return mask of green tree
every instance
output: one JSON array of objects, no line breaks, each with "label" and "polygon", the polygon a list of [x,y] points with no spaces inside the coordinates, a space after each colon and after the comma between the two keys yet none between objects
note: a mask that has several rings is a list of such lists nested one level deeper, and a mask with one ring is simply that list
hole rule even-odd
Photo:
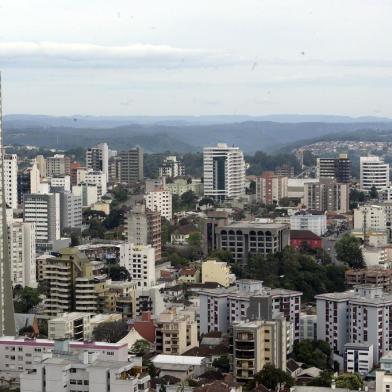
[{"label": "green tree", "polygon": [[353,236],[346,233],[341,239],[337,241],[335,245],[335,249],[338,260],[342,261],[348,265],[352,268],[356,269],[365,267],[362,251],[360,247],[360,240]]},{"label": "green tree", "polygon": [[117,209],[113,208],[110,212],[109,216],[104,219],[103,223],[104,227],[109,230],[111,230],[118,227],[124,223],[124,217],[125,211],[122,207],[122,209]]},{"label": "green tree", "polygon": [[369,193],[370,200],[371,199],[378,199],[378,193],[377,188],[373,185],[370,190]]},{"label": "green tree", "polygon": [[313,386],[326,387],[330,387],[332,382],[333,374],[333,372],[331,371],[330,371],[325,370],[321,371],[319,376],[315,378],[306,385]]},{"label": "green tree", "polygon": [[231,263],[234,261],[233,256],[231,252],[227,250],[215,250],[210,254],[209,258],[214,259],[214,258],[224,262]]},{"label": "green tree", "polygon": [[143,339],[138,339],[132,346],[130,351],[131,351],[132,354],[137,356],[142,357],[147,354],[150,350],[150,343]]},{"label": "green tree", "polygon": [[293,353],[293,357],[296,361],[304,363],[308,367],[316,367],[322,369],[322,370],[331,368],[331,351],[330,347],[328,343],[324,341],[302,340],[294,343]]},{"label": "green tree", "polygon": [[120,264],[114,263],[116,264],[107,264],[106,270],[107,272],[108,278],[114,281],[130,281],[131,277],[129,272],[125,267],[118,265]]},{"label": "green tree", "polygon": [[28,313],[36,306],[41,302],[41,298],[38,289],[27,287],[16,286],[14,289],[14,308],[16,313]]},{"label": "green tree", "polygon": [[126,322],[122,320],[117,321],[101,323],[94,328],[93,333],[94,340],[104,342],[113,343],[117,342],[127,335],[128,331],[128,326]]},{"label": "green tree", "polygon": [[290,377],[287,373],[271,364],[266,364],[261,371],[256,374],[248,387],[254,388],[255,382],[260,383],[270,390],[276,390],[278,386],[281,388],[286,387],[290,387],[294,385],[294,381],[292,377]]},{"label": "green tree", "polygon": [[230,370],[230,362],[227,356],[220,356],[220,357],[215,359],[212,364],[214,367],[223,373],[228,373]]},{"label": "green tree", "polygon": [[344,388],[350,390],[361,390],[363,387],[363,381],[360,375],[356,373],[346,373],[338,376],[336,380],[336,387],[339,388]]}]

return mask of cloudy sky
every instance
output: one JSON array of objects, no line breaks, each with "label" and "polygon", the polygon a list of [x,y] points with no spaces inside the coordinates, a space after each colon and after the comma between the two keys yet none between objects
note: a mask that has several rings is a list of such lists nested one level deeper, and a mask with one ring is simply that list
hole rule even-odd
[{"label": "cloudy sky", "polygon": [[151,115],[262,114],[290,113],[392,116],[392,0],[117,0],[0,0],[0,67],[3,77],[4,113],[26,113],[64,115],[80,114],[103,115]]}]

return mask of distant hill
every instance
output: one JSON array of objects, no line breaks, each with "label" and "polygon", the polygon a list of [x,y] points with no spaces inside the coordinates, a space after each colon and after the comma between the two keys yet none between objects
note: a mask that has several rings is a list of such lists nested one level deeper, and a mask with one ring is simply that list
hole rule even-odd
[{"label": "distant hill", "polygon": [[[35,145],[42,147],[66,149],[81,147],[85,148],[105,140],[112,149],[121,149],[139,145],[143,147],[147,152],[191,152],[201,150],[203,146],[214,145],[219,142],[223,142],[241,147],[246,153],[252,153],[258,150],[270,152],[296,142],[313,138],[321,138],[331,134],[348,134],[359,131],[369,135],[376,132],[392,129],[392,122],[379,120],[378,122],[294,122],[250,121],[219,123],[199,124],[187,122],[190,117],[178,117],[176,125],[164,123],[163,118],[149,118],[161,121],[161,123],[135,123],[122,124],[121,121],[130,121],[130,118],[106,117],[60,117],[17,115],[5,116],[4,129],[5,144]],[[170,121],[176,121],[172,117]]]}]

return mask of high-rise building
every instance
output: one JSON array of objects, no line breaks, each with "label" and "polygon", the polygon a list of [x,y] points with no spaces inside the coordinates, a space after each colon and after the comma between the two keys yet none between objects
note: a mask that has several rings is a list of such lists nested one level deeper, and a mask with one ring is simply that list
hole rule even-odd
[{"label": "high-rise building", "polygon": [[282,198],[288,198],[288,178],[276,175],[272,172],[264,172],[261,176],[256,178],[256,200],[261,203],[265,204],[270,205],[274,203],[278,203]]},{"label": "high-rise building", "polygon": [[146,193],[144,197],[145,199],[146,208],[150,209],[150,210],[159,212],[161,216],[168,220],[172,220],[172,196],[170,192],[165,190],[157,190]]},{"label": "high-rise building", "polygon": [[105,173],[107,180],[109,177],[109,151],[107,143],[102,143],[90,148],[86,152],[86,167],[96,172],[101,171]]},{"label": "high-rise building", "polygon": [[203,152],[204,189],[204,196],[219,200],[223,200],[233,198],[237,198],[243,196],[245,192],[245,163],[243,153],[238,147],[230,147],[226,144],[222,143],[218,143],[216,147],[204,147]]},{"label": "high-rise building", "polygon": [[76,196],[69,192],[60,192],[60,227],[62,232],[65,228],[72,229],[81,229],[82,225],[82,200],[81,196]]},{"label": "high-rise building", "polygon": [[0,336],[9,335],[13,336],[15,333],[15,325],[13,299],[11,277],[11,269],[9,253],[9,248],[7,232],[6,212],[6,208],[4,180],[3,139],[2,98],[1,95],[1,74],[0,77]]},{"label": "high-rise building", "polygon": [[177,156],[167,156],[159,168],[159,176],[162,177],[173,177],[184,176],[185,174],[185,167],[181,161],[177,160]]},{"label": "high-rise building", "polygon": [[36,242],[35,223],[25,222],[18,220],[14,220],[7,225],[8,231],[9,254],[11,265],[11,278],[14,286],[19,285],[23,287],[37,287],[36,276]]},{"label": "high-rise building", "polygon": [[80,196],[82,200],[82,207],[89,207],[98,201],[98,194],[97,185],[95,185],[84,183],[80,183],[80,184],[72,187],[72,191],[73,195],[78,196]]},{"label": "high-rise building", "polygon": [[349,184],[345,183],[338,183],[332,179],[322,179],[317,182],[304,183],[304,199],[303,203],[309,210],[326,211],[334,211],[342,213],[346,213],[349,209]]},{"label": "high-rise building", "polygon": [[231,342],[230,351],[233,356],[233,373],[236,381],[245,383],[254,378],[255,374],[262,370],[266,364],[271,364],[280,369],[286,372],[286,360],[288,352],[288,344],[287,340],[289,328],[289,324],[284,317],[278,317],[273,320],[263,320],[245,321],[234,323],[230,332],[231,337],[230,342]]},{"label": "high-rise building", "polygon": [[225,226],[229,223],[229,213],[226,211],[211,210],[206,212],[207,218],[204,225],[203,248],[204,254],[208,255],[217,248],[217,242],[216,244],[217,236],[217,228]]},{"label": "high-rise building", "polygon": [[338,158],[317,158],[317,177],[320,179],[333,179],[341,183],[349,183],[351,180],[351,162],[348,158],[347,154],[340,154]]},{"label": "high-rise building", "polygon": [[40,177],[43,178],[47,177],[46,164],[47,166],[46,160],[43,155],[37,155],[35,159],[36,164],[38,169],[40,173]]},{"label": "high-rise building", "polygon": [[392,336],[389,334],[392,329],[392,295],[388,293],[384,293],[382,287],[369,284],[356,285],[353,290],[344,292],[319,294],[315,296],[317,303],[317,339],[325,341],[329,343],[333,352],[335,352],[343,356],[346,344],[368,343],[373,344],[374,364],[377,364],[381,356],[392,351]]},{"label": "high-rise building", "polygon": [[139,147],[133,149],[125,151],[120,151],[118,155],[120,159],[120,182],[129,185],[134,185],[142,181],[144,177],[143,164],[143,149]]},{"label": "high-rise building", "polygon": [[48,178],[49,183],[51,191],[71,191],[71,182],[69,174],[64,176],[58,177],[52,177]]},{"label": "high-rise building", "polygon": [[27,194],[24,198],[24,221],[35,223],[36,231],[36,245],[50,243],[60,238],[60,198],[58,193],[50,193],[48,194]]},{"label": "high-rise building", "polygon": [[126,268],[130,274],[132,281],[137,282],[138,287],[145,287],[147,288],[152,287],[155,283],[155,252],[151,245],[138,245],[130,244],[122,249],[124,252],[120,256],[120,265]]},{"label": "high-rise building", "polygon": [[52,157],[48,157],[46,160],[46,169],[47,173],[46,173],[48,177],[70,175],[70,166],[71,162],[70,158],[66,156],[63,154],[57,154]]},{"label": "high-rise building", "polygon": [[363,191],[370,191],[374,186],[378,192],[379,191],[389,186],[390,182],[389,168],[389,164],[385,163],[380,157],[376,156],[372,156],[370,157],[360,157],[360,189]]},{"label": "high-rise building", "polygon": [[200,307],[200,333],[202,334],[214,331],[228,332],[233,323],[241,321],[262,319],[267,320],[273,319],[281,313],[285,316],[286,320],[292,324],[292,338],[299,341],[300,335],[300,326],[301,292],[277,288],[273,289],[264,286],[262,281],[246,279],[241,279],[236,281],[236,286],[231,286],[227,288],[203,289],[199,291]]},{"label": "high-rise building", "polygon": [[18,207],[18,183],[17,179],[18,171],[18,163],[16,154],[6,154],[4,157],[4,187],[6,203],[10,208],[15,209]]},{"label": "high-rise building", "polygon": [[87,171],[86,175],[85,176],[84,182],[89,185],[96,185],[97,187],[97,192],[98,200],[102,200],[101,199],[107,192],[107,177],[105,173],[101,171]]},{"label": "high-rise building", "polygon": [[26,169],[17,174],[17,197],[18,205],[22,205],[24,195],[27,194],[31,193],[30,170],[31,169]]},{"label": "high-rise building", "polygon": [[161,219],[159,211],[153,211],[146,208],[144,204],[136,204],[129,213],[127,223],[128,231],[128,243],[131,243],[135,245],[151,245],[155,251],[155,260],[158,261],[161,259]]}]

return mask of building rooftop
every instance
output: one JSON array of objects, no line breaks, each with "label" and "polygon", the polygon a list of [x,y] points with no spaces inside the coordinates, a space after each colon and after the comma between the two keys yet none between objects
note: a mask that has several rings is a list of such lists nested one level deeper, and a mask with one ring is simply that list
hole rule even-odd
[{"label": "building rooftop", "polygon": [[185,365],[194,366],[201,365],[205,357],[191,356],[170,355],[166,355],[160,354],[155,357],[151,360],[155,364],[166,364],[181,365]]},{"label": "building rooftop", "polygon": [[284,224],[255,221],[240,221],[238,222],[234,222],[225,226],[219,228],[217,228],[221,230],[224,229],[236,228],[241,229],[241,228],[246,229],[250,228],[261,229],[281,229],[288,228],[288,225]]},{"label": "building rooftop", "polygon": [[322,238],[309,230],[290,230],[290,239],[293,240],[319,240]]}]

